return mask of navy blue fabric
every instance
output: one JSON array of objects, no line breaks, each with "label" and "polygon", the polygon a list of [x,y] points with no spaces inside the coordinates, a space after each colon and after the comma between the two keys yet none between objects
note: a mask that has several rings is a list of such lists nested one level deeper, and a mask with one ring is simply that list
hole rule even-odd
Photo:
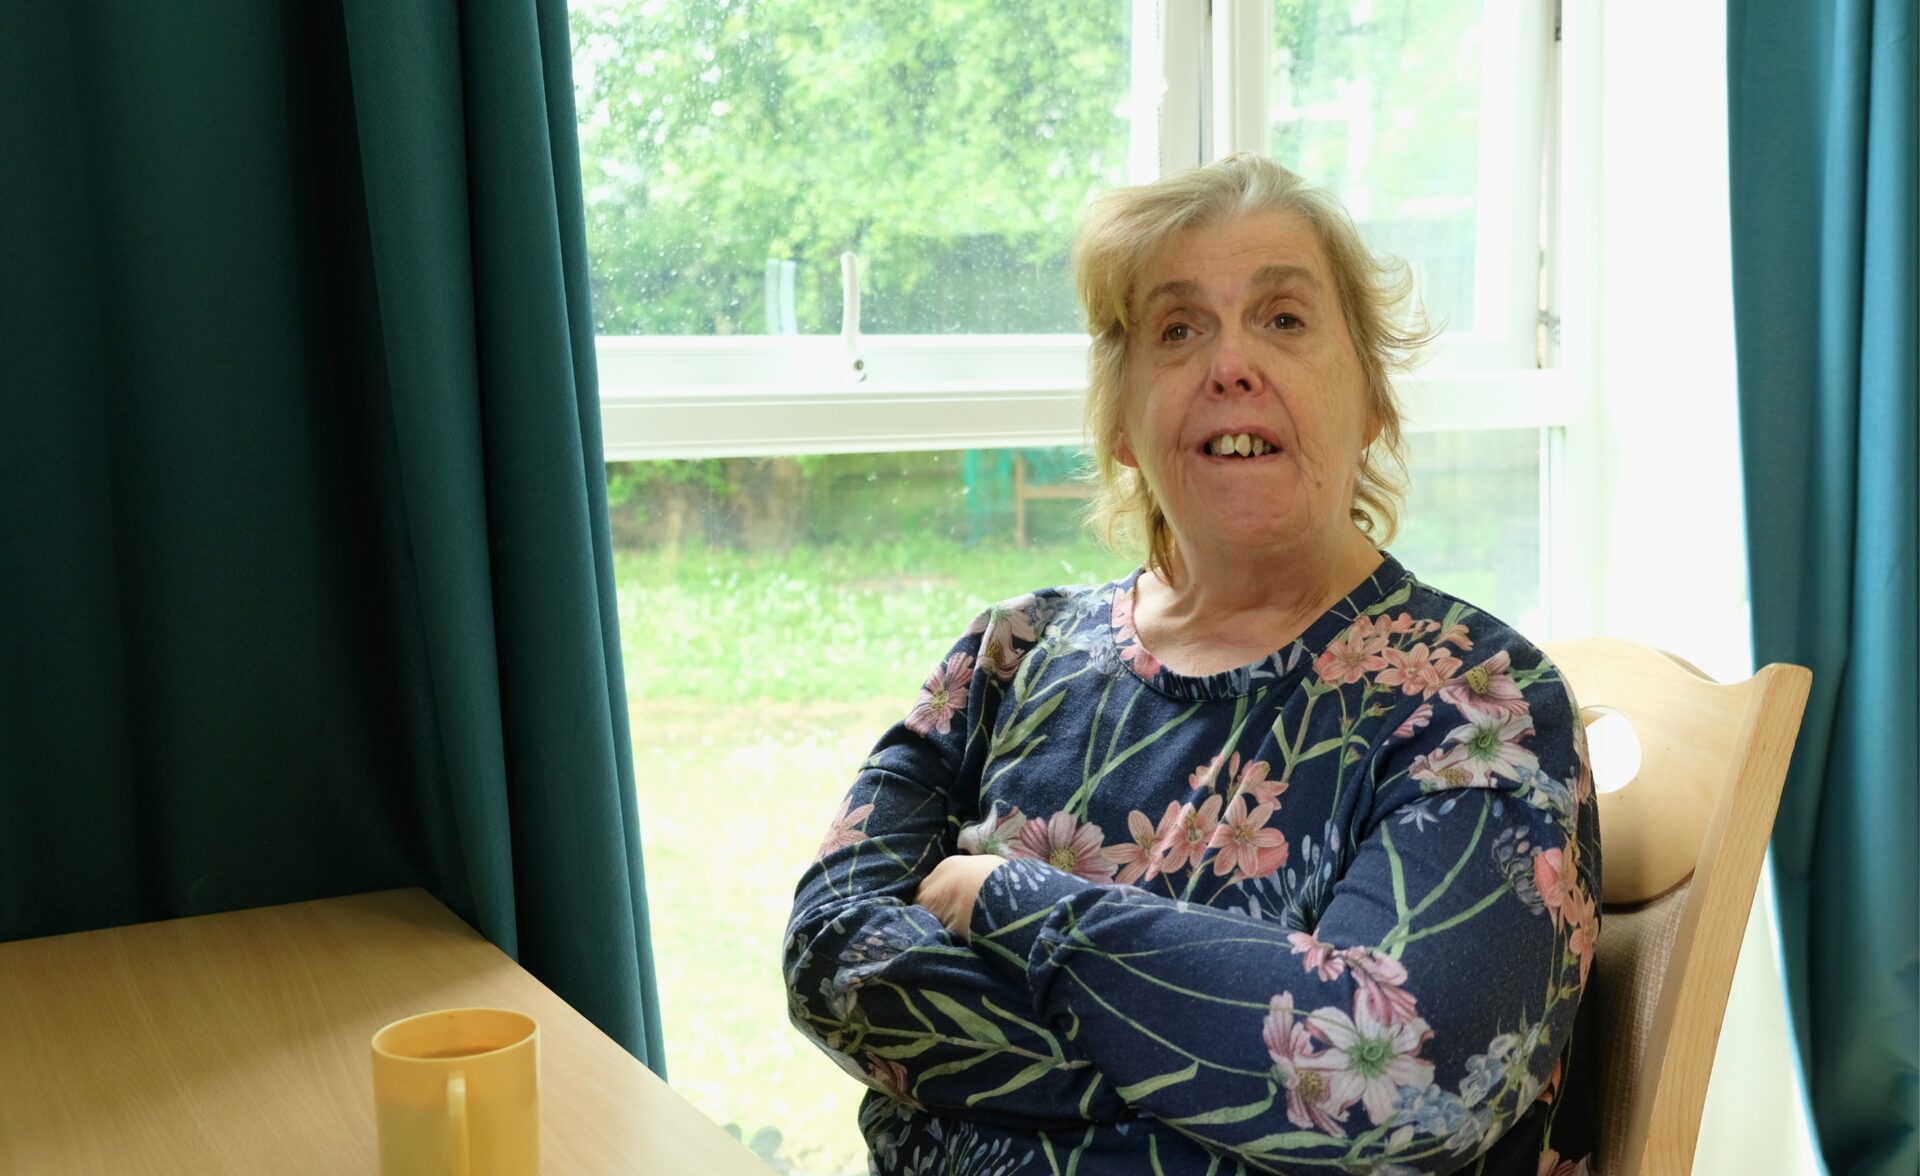
[{"label": "navy blue fabric", "polygon": [[[1384,1172],[1586,1173],[1595,1143],[1592,1060],[1578,1014],[1598,925],[1599,831],[1575,704],[1551,662],[1506,624],[1413,578],[1392,557],[1288,647],[1236,671],[1189,678],[1165,669],[1137,642],[1131,621],[1132,582],[1043,591],[990,608],[970,627],[863,768],[797,892],[785,959],[793,1022],[871,1088],[860,1116],[875,1173]],[[920,880],[947,854],[1002,854],[975,905],[970,941],[951,934],[913,898]]]}]

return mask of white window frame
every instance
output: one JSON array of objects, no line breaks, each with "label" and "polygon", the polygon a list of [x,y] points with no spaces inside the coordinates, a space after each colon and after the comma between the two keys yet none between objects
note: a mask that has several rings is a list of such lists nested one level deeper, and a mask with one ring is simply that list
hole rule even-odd
[{"label": "white window frame", "polygon": [[[1489,60],[1530,62],[1525,68],[1488,69],[1482,111],[1529,111],[1524,94],[1558,93],[1560,99],[1519,120],[1484,118],[1477,263],[1482,273],[1506,273],[1505,282],[1476,284],[1476,331],[1448,333],[1400,388],[1407,424],[1412,432],[1523,428],[1543,431],[1542,580],[1548,631],[1575,632],[1598,613],[1580,586],[1595,579],[1572,519],[1593,517],[1597,504],[1580,497],[1595,459],[1592,322],[1596,177],[1591,166],[1598,142],[1598,20],[1590,0],[1570,0],[1564,17],[1548,0],[1487,0],[1486,26],[1515,38]],[[597,340],[605,454],[608,461],[1079,445],[1088,341],[1078,335],[804,336],[602,337]],[[1159,107],[1158,164],[1165,171],[1267,144],[1266,56],[1272,33],[1268,0],[1134,0],[1135,109]],[[1545,235],[1554,263],[1547,288],[1548,316],[1559,334],[1544,350],[1537,345],[1538,253],[1510,229],[1519,210],[1542,207],[1539,170],[1486,161],[1540,159],[1544,148],[1555,161]],[[1136,179],[1149,167],[1153,139],[1137,134],[1129,152]],[[1517,48],[1527,37],[1546,51],[1529,55]],[[1157,57],[1161,78],[1139,76]]]}]

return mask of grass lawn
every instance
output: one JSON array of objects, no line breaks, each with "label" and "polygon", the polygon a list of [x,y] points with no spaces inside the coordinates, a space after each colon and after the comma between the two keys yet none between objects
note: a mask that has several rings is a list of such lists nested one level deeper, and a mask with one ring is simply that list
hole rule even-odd
[{"label": "grass lawn", "polygon": [[792,891],[859,763],[885,728],[907,713],[928,670],[984,604],[1042,586],[1110,579],[1126,565],[1088,544],[989,550],[939,538],[870,547],[806,547],[780,554],[695,550],[677,554],[618,553],[616,568],[648,887],[671,1084],[710,1117],[736,1127],[778,1166],[811,1176],[866,1172],[866,1161],[853,1119],[863,1089],[788,1025],[778,960]]}]

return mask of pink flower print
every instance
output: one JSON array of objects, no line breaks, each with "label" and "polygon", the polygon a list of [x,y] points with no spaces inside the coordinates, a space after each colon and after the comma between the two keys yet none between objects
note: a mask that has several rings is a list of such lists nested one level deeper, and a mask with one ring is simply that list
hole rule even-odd
[{"label": "pink flower print", "polygon": [[1417,1019],[1417,997],[1404,988],[1408,975],[1403,964],[1389,955],[1362,947],[1352,947],[1343,953],[1356,985],[1356,1008],[1364,1006],[1375,1019],[1384,1025],[1395,1025]]},{"label": "pink flower print", "polygon": [[1232,766],[1228,766],[1227,756],[1221,755],[1212,756],[1208,763],[1198,766],[1190,773],[1187,784],[1189,791],[1213,789],[1224,767],[1230,779],[1237,770],[1238,760],[1238,753],[1233,753]]},{"label": "pink flower print", "polygon": [[867,835],[857,828],[873,811],[874,805],[870,803],[849,810],[853,796],[847,795],[842,802],[818,848],[816,860],[822,859],[836,850],[854,845],[867,839]]},{"label": "pink flower print", "polygon": [[1246,794],[1236,794],[1227,808],[1224,819],[1213,829],[1207,847],[1214,850],[1213,872],[1219,876],[1237,873],[1239,877],[1247,879],[1261,877],[1273,872],[1287,861],[1289,847],[1283,832],[1266,826],[1276,809],[1274,804],[1260,804],[1248,811]]},{"label": "pink flower print", "polygon": [[1001,681],[1009,680],[1017,670],[1021,659],[1021,652],[1006,632],[1001,630],[990,630],[982,637],[978,665]]},{"label": "pink flower print", "polygon": [[1030,593],[991,605],[973,620],[966,631],[967,636],[1001,627],[1018,640],[1030,642],[1035,640],[1037,635],[1032,621],[1039,601],[1035,594]]},{"label": "pink flower print", "polygon": [[957,848],[964,853],[1010,856],[1012,845],[1028,819],[1016,805],[1003,816],[996,800],[986,818],[979,822],[964,826],[957,839]]},{"label": "pink flower print", "polygon": [[1134,597],[1132,590],[1116,589],[1112,597],[1111,612],[1114,642],[1123,661],[1127,662],[1142,677],[1151,677],[1160,672],[1161,664],[1140,643],[1133,617]]},{"label": "pink flower print", "polygon": [[1443,687],[1461,667],[1462,663],[1443,647],[1430,647],[1422,641],[1406,651],[1388,649],[1383,655],[1388,664],[1376,677],[1377,684],[1387,687],[1399,686],[1406,695],[1419,694],[1429,698]]},{"label": "pink flower print", "polygon": [[1495,776],[1518,782],[1521,768],[1538,770],[1538,761],[1534,753],[1521,746],[1520,739],[1534,732],[1530,718],[1524,714],[1501,719],[1481,719],[1456,728],[1448,734],[1447,741],[1456,757],[1454,765],[1466,770],[1470,787],[1492,787]]},{"label": "pink flower print", "polygon": [[908,728],[922,735],[950,733],[952,717],[965,709],[969,697],[974,665],[973,656],[963,653],[954,653],[941,665],[937,666],[922,688],[918,701],[906,720]]},{"label": "pink flower print", "polygon": [[924,1109],[921,1103],[909,1093],[907,1070],[898,1062],[869,1053],[865,1057],[871,1084],[889,1097],[918,1109]]},{"label": "pink flower print", "polygon": [[1463,788],[1473,786],[1474,776],[1463,763],[1466,754],[1459,745],[1449,745],[1440,749],[1417,756],[1408,770],[1410,777],[1432,790]]},{"label": "pink flower print", "polygon": [[1218,815],[1224,801],[1218,794],[1207,797],[1197,810],[1191,803],[1182,806],[1176,823],[1163,838],[1165,848],[1159,868],[1162,873],[1171,874],[1189,863],[1198,864],[1218,825]]},{"label": "pink flower print", "polygon": [[1534,852],[1532,861],[1535,886],[1551,915],[1556,928],[1564,924],[1569,915],[1577,912],[1578,890],[1574,872],[1564,858],[1563,851],[1558,847]]},{"label": "pink flower print", "polygon": [[1563,1065],[1560,1060],[1556,1060],[1554,1068],[1535,1101],[1551,1104],[1557,1098],[1563,1078]]},{"label": "pink flower print", "polygon": [[1197,766],[1189,776],[1187,783],[1189,791],[1200,791],[1214,788],[1223,775],[1228,782],[1227,794],[1250,790],[1259,803],[1274,801],[1289,787],[1285,781],[1269,781],[1270,764],[1261,760],[1250,760],[1242,767],[1240,754],[1235,752],[1229,757],[1215,754],[1207,764]]},{"label": "pink flower print", "polygon": [[1350,684],[1360,681],[1367,675],[1385,669],[1387,662],[1384,653],[1388,638],[1376,632],[1366,618],[1359,618],[1324,648],[1314,663],[1315,671],[1323,682],[1336,685]]},{"label": "pink flower print", "polygon": [[1573,932],[1569,935],[1568,948],[1578,959],[1580,984],[1584,990],[1592,964],[1599,926],[1595,905],[1591,897],[1581,895],[1570,913],[1569,920]]},{"label": "pink flower print", "polygon": [[1510,653],[1502,650],[1442,686],[1439,691],[1440,697],[1457,706],[1465,717],[1472,721],[1484,719],[1503,719],[1528,714],[1529,706],[1510,674]]},{"label": "pink flower print", "polygon": [[1432,1084],[1433,1064],[1417,1056],[1432,1031],[1422,1019],[1390,1024],[1375,1016],[1366,1001],[1356,1000],[1352,1018],[1336,1008],[1319,1009],[1311,1016],[1311,1031],[1330,1045],[1324,1057],[1339,1064],[1326,1070],[1335,1100],[1360,1101],[1375,1124],[1383,1127],[1394,1117],[1396,1096],[1401,1087],[1423,1088]]},{"label": "pink flower print", "polygon": [[1548,1149],[1541,1154],[1537,1168],[1537,1176],[1591,1176],[1591,1157],[1583,1157],[1577,1163],[1570,1159],[1563,1159],[1556,1150]]},{"label": "pink flower print", "polygon": [[1583,727],[1575,723],[1575,751],[1579,766],[1573,786],[1573,793],[1576,804],[1583,804],[1589,801],[1593,794],[1593,780],[1587,742]]},{"label": "pink flower print", "polygon": [[1384,616],[1361,619],[1369,620],[1374,631],[1384,637],[1412,633],[1419,629],[1423,629],[1429,622],[1418,620],[1410,613],[1404,612],[1390,619]]},{"label": "pink flower print", "polygon": [[1104,859],[1120,867],[1116,881],[1122,884],[1133,884],[1145,877],[1149,881],[1159,873],[1159,862],[1164,851],[1164,840],[1179,822],[1182,807],[1178,801],[1170,801],[1157,828],[1142,810],[1133,810],[1128,818],[1130,842],[1106,847],[1101,852]]},{"label": "pink flower print", "polygon": [[1287,1091],[1287,1116],[1294,1125],[1342,1139],[1347,1135],[1341,1123],[1354,1099],[1348,1099],[1344,1105],[1337,1103],[1329,1072],[1342,1068],[1343,1059],[1333,1059],[1331,1051],[1315,1052],[1313,1037],[1295,1013],[1291,992],[1273,996],[1268,1014],[1263,1023],[1263,1038],[1280,1082]]},{"label": "pink flower print", "polygon": [[1463,651],[1470,651],[1473,647],[1473,643],[1464,624],[1457,622],[1450,626],[1436,639],[1435,644],[1451,644]]},{"label": "pink flower print", "polygon": [[1279,798],[1289,788],[1289,782],[1283,779],[1277,780],[1269,778],[1270,765],[1266,761],[1252,760],[1241,769],[1234,780],[1233,789],[1238,794],[1251,794],[1257,803],[1278,805]]},{"label": "pink flower print", "polygon": [[968,635],[982,632],[978,665],[1003,681],[1012,678],[1024,654],[1018,642],[1031,644],[1037,636],[1033,621],[1038,598],[1027,595],[991,606],[976,618],[967,631]]},{"label": "pink flower print", "polygon": [[1080,822],[1069,812],[1062,809],[1045,822],[1030,820],[1022,827],[1015,848],[1015,856],[1032,857],[1063,872],[1095,882],[1111,881],[1116,866],[1102,857],[1103,832],[1097,824]]},{"label": "pink flower print", "polygon": [[1293,954],[1304,954],[1303,970],[1315,973],[1322,982],[1331,982],[1345,973],[1346,960],[1343,954],[1332,945],[1319,940],[1314,935],[1303,932],[1293,932],[1288,936]]},{"label": "pink flower print", "polygon": [[1393,731],[1392,738],[1406,738],[1430,724],[1434,708],[1431,703],[1423,702]]}]

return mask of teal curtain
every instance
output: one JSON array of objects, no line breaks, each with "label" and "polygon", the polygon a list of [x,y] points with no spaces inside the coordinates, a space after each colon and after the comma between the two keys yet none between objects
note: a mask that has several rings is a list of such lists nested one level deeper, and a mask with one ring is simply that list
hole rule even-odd
[{"label": "teal curtain", "polygon": [[1733,0],[1729,9],[1730,149],[1735,310],[1756,660],[1790,661],[1813,669],[1813,689],[1777,821],[1773,847],[1791,1013],[1821,1152],[1831,1172],[1909,1176],[1919,1171],[1920,1004],[1920,777],[1913,740],[1920,726],[1917,548],[1920,544],[1920,412],[1916,409],[1915,21],[1913,0]]},{"label": "teal curtain", "polygon": [[562,0],[121,2],[0,8],[0,641],[0,940],[413,884],[428,888],[638,1057],[662,1068],[610,553],[566,14]]}]

